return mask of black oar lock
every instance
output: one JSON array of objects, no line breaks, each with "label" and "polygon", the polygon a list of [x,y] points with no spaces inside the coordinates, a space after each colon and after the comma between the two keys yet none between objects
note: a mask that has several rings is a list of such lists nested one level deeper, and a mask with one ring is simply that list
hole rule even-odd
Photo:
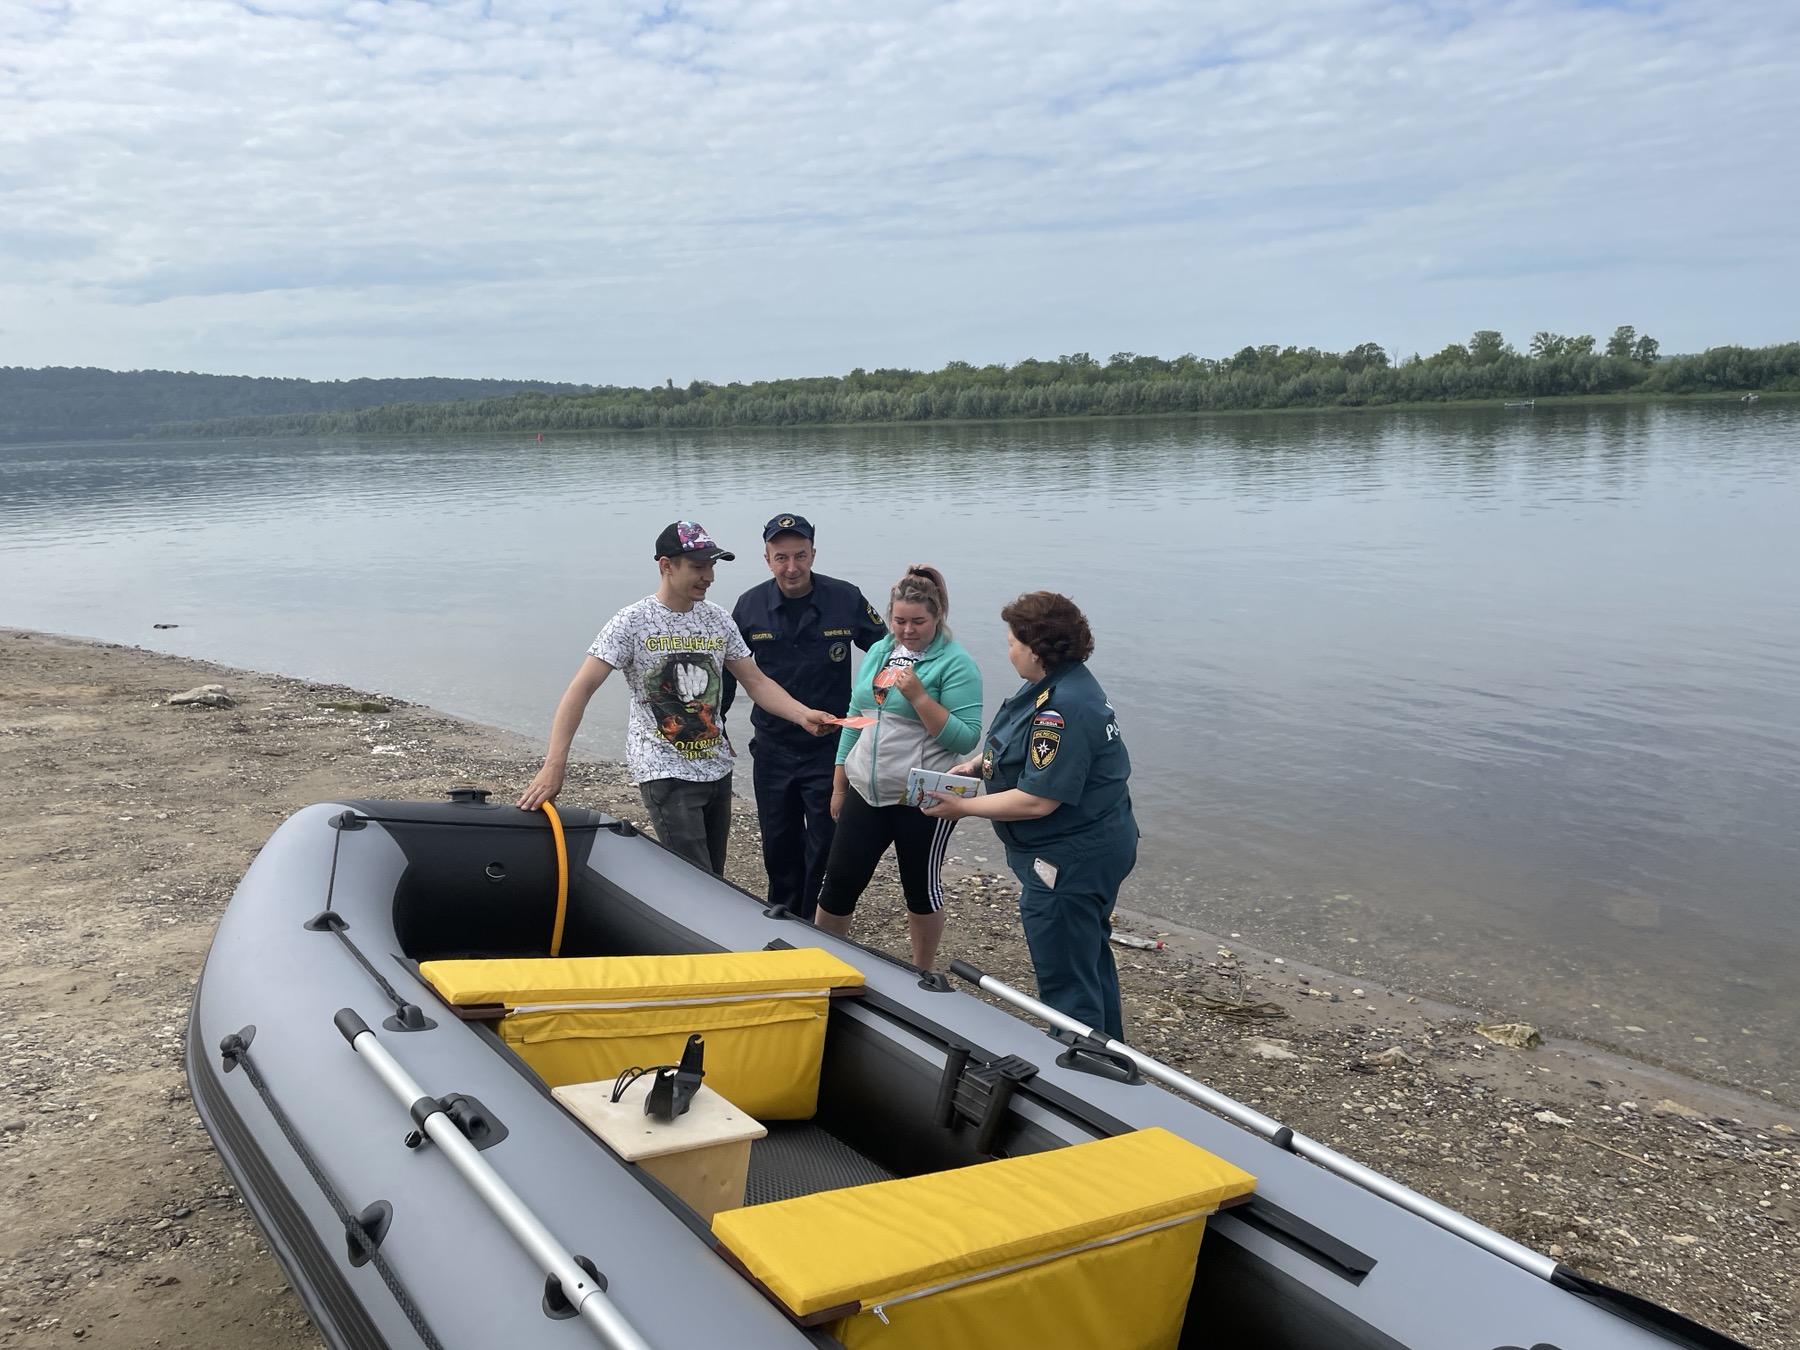
[{"label": "black oar lock", "polygon": [[655,1071],[655,1076],[645,1099],[645,1114],[670,1123],[678,1116],[687,1112],[704,1076],[704,1040],[699,1033],[689,1035],[678,1066],[660,1066]]}]

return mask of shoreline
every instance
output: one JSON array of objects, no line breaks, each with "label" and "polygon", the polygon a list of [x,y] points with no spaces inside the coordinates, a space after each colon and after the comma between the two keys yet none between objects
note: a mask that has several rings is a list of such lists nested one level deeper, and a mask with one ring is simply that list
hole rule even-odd
[{"label": "shoreline", "polygon": [[[317,1345],[317,1337],[248,1222],[187,1102],[179,1055],[187,993],[235,880],[276,823],[302,804],[338,796],[435,796],[453,781],[477,781],[503,797],[530,777],[542,749],[520,736],[391,699],[386,713],[326,710],[377,695],[98,641],[0,628],[0,776],[16,822],[0,852],[0,891],[12,920],[3,994],[10,1060],[0,1126],[10,1211],[23,1216],[0,1249],[0,1347],[82,1327],[94,1343],[264,1347]],[[1164,951],[1117,949],[1131,1042],[1230,1095],[1563,1262],[1771,1350],[1800,1350],[1792,1310],[1800,1299],[1799,1115],[1776,1103],[1570,1040],[1514,1051],[1477,1036],[1472,1012],[1159,918],[1120,911],[1122,931],[1166,935]],[[1018,986],[1033,988],[1009,878],[981,864],[990,840],[965,830],[955,842],[943,963],[958,955]],[[617,764],[575,762],[564,797],[642,823],[642,805]],[[905,931],[890,863],[869,893],[857,937],[903,953]],[[758,894],[762,880],[752,807],[739,800],[728,876]],[[169,707],[168,694],[216,681],[238,698],[234,708]]]},{"label": "shoreline", "polygon": [[[405,441],[461,437],[502,441],[541,435],[545,444],[583,436],[653,433],[671,435],[891,428],[1029,426],[1140,422],[1321,414],[1383,414],[1441,409],[1528,412],[1539,406],[1548,408],[1713,404],[1725,406],[1744,402],[1744,392],[1710,391],[1690,394],[1597,394],[1547,395],[1530,399],[1531,408],[1512,406],[1516,401],[1497,398],[1357,404],[1311,404],[1237,408],[1215,408],[1158,412],[1073,414],[1048,417],[955,418],[838,422],[737,423],[703,426],[641,426],[543,427],[530,430],[486,429],[447,429],[416,431],[187,432],[180,434],[148,431],[118,442],[86,442],[127,444],[193,441],[285,441],[357,438]],[[1785,404],[1800,402],[1800,392],[1756,390],[1758,403]]]},{"label": "shoreline", "polygon": [[[420,431],[172,432],[151,429],[119,437],[82,437],[70,439],[0,441],[0,452],[74,446],[133,446],[183,443],[329,441],[349,438],[400,442],[438,440],[450,437],[480,441],[533,443],[540,431],[546,445],[581,437],[655,434],[684,435],[906,428],[964,428],[1185,421],[1327,414],[1379,415],[1437,410],[1469,411],[1474,410],[1509,411],[1522,415],[1539,407],[1546,409],[1708,405],[1723,407],[1743,403],[1743,392],[1713,391],[1687,394],[1601,394],[1547,395],[1532,399],[1533,408],[1510,408],[1499,398],[1363,404],[1331,404],[1185,410],[1160,412],[1076,414],[1051,417],[983,418],[939,418],[889,421],[746,423],[688,427],[637,426],[545,427],[528,430],[482,429]],[[1757,391],[1758,405],[1785,406],[1800,403],[1800,391]]]}]

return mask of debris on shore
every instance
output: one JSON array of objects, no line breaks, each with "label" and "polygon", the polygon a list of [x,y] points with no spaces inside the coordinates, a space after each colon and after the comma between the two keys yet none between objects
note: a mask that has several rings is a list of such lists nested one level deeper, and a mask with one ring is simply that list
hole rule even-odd
[{"label": "debris on shore", "polygon": [[235,706],[235,701],[224,685],[214,683],[195,687],[168,697],[167,703],[171,705],[200,705],[212,707],[227,708]]}]

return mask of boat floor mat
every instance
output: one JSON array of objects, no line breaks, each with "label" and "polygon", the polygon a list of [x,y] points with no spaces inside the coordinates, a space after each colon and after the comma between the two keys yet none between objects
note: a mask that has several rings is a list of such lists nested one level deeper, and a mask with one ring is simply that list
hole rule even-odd
[{"label": "boat floor mat", "polygon": [[817,1125],[807,1121],[769,1121],[767,1137],[752,1142],[746,1191],[746,1205],[755,1205],[893,1179],[896,1175],[863,1155]]}]

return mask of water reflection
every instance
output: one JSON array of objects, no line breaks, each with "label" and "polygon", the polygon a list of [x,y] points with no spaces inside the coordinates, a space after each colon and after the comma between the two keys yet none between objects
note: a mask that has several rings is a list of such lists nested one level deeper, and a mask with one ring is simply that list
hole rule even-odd
[{"label": "water reflection", "polygon": [[[0,559],[10,576],[5,620],[375,686],[539,736],[569,671],[604,616],[651,588],[650,540],[670,517],[695,515],[745,555],[718,583],[724,604],[757,578],[756,528],[774,510],[800,510],[821,524],[821,567],[876,592],[909,561],[935,560],[949,573],[954,623],[998,694],[1010,685],[995,613],[1020,588],[1067,589],[1093,614],[1102,645],[1095,661],[1133,744],[1140,812],[1151,838],[1140,901],[1342,964],[1350,935],[1371,971],[1386,954],[1464,997],[1486,997],[1474,956],[1504,948],[1555,1016],[1605,1037],[1589,1003],[1648,1028],[1645,991],[1685,984],[1727,1035],[1780,1007],[1778,970],[1800,943],[1800,618],[1796,415],[1790,410],[1630,405],[1574,409],[1282,414],[1158,422],[1080,422],[602,436],[573,441],[371,440],[60,447],[0,451]],[[589,721],[589,748],[615,753],[622,717],[611,689]],[[1790,1015],[1772,1071],[1793,1083],[1800,1054]]]}]

